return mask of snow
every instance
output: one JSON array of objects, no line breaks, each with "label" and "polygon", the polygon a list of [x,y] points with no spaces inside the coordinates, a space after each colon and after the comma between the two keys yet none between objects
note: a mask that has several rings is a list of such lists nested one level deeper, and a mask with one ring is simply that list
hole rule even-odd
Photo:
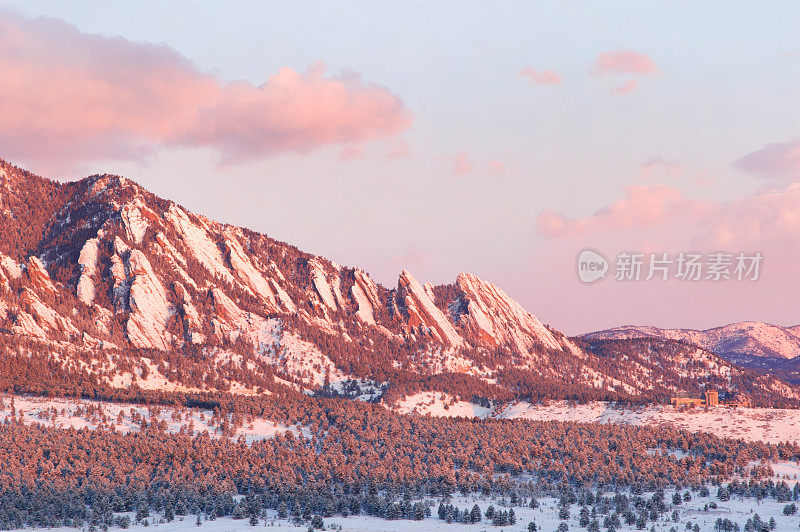
[{"label": "snow", "polygon": [[405,302],[409,315],[410,325],[415,326],[422,324],[432,329],[443,343],[454,346],[461,346],[464,342],[452,324],[439,308],[435,304],[429,295],[416,279],[406,270],[402,270],[399,280],[399,285],[406,290]]},{"label": "snow", "polygon": [[57,294],[57,290],[51,280],[49,275],[43,263],[36,256],[31,256],[28,258],[27,271],[32,284],[39,289],[53,294]]},{"label": "snow", "polygon": [[175,292],[182,304],[182,308],[184,317],[185,325],[192,343],[199,344],[205,342],[205,336],[201,333],[202,325],[199,314],[192,302],[191,295],[180,282],[175,281]]},{"label": "snow", "polygon": [[335,298],[337,302],[341,308],[347,308],[347,303],[342,294],[341,289],[341,279],[337,273],[334,281],[331,285]]},{"label": "snow", "polygon": [[246,315],[220,288],[214,288],[211,292],[215,307],[215,314],[227,322],[231,326],[237,325],[246,319]]},{"label": "snow", "polygon": [[467,316],[463,317],[468,327],[473,329],[490,346],[496,343],[507,344],[521,354],[529,353],[537,342],[549,348],[560,350],[562,345],[537,317],[530,314],[518,303],[512,299],[501,289],[470,274],[462,272],[457,275],[456,285],[462,290],[469,301]]},{"label": "snow", "polygon": [[130,287],[129,304],[131,312],[127,325],[128,340],[137,348],[153,348],[165,350],[168,346],[166,327],[167,321],[171,314],[171,310],[164,287],[154,272],[145,255],[140,250],[132,250],[128,260],[130,272],[134,276]]},{"label": "snow", "polygon": [[172,204],[164,216],[173,226],[183,241],[187,250],[211,273],[219,276],[226,281],[233,282],[234,278],[230,271],[226,266],[222,255],[216,243],[210,238],[207,225],[198,218],[198,224],[194,223],[186,212]]},{"label": "snow", "polygon": [[114,303],[116,312],[124,312],[127,308],[128,285],[124,262],[117,253],[111,257],[111,265],[110,270],[111,274],[114,279]]},{"label": "snow", "polygon": [[147,207],[140,197],[136,197],[132,202],[125,204],[120,213],[128,240],[137,244],[141,243],[149,226],[148,220],[152,220],[157,218],[155,213]]},{"label": "snow", "polygon": [[[166,431],[170,433],[189,432],[190,427],[195,435],[208,431],[212,438],[222,438],[219,422],[212,422],[214,413],[210,410],[168,407],[164,406],[155,408],[135,404],[117,403],[80,399],[32,397],[4,394],[0,394],[0,422],[4,422],[11,414],[12,396],[17,418],[28,424],[36,423],[57,428],[87,428],[93,430],[114,430],[121,433],[136,432],[140,430],[142,418],[149,426],[155,421],[164,421],[167,425]],[[251,418],[244,421],[244,425],[235,429],[232,438],[244,437],[248,443],[269,438],[290,431],[297,435],[311,436],[305,427],[289,426],[264,418]]]},{"label": "snow", "polygon": [[435,417],[452,417],[483,418],[488,416],[493,411],[489,408],[463,401],[443,392],[433,391],[416,393],[406,397],[392,405],[391,409],[403,414],[429,415]]},{"label": "snow", "polygon": [[269,283],[259,271],[254,267],[247,254],[235,237],[232,230],[227,230],[224,241],[233,270],[236,274],[254,294],[259,295],[268,305],[272,310],[276,310],[275,303],[275,297],[270,287]]},{"label": "snow", "polygon": [[54,310],[40,300],[36,293],[26,287],[21,293],[20,300],[30,312],[38,318],[38,321],[44,330],[57,330],[72,335],[79,336],[80,332],[71,322],[68,318],[63,317]]},{"label": "snow", "polygon": [[[400,413],[449,417],[458,416],[505,419],[528,419],[532,420],[586,423],[611,423],[640,426],[668,426],[693,432],[708,432],[720,437],[740,438],[746,441],[772,443],[791,442],[800,443],[800,410],[786,409],[714,407],[710,408],[678,409],[670,405],[623,406],[613,403],[597,401],[584,404],[575,404],[565,401],[555,401],[544,404],[532,404],[525,402],[515,402],[493,408],[488,408],[462,401],[455,400],[451,395],[437,391],[419,393],[407,396],[388,407]],[[450,404],[449,410],[443,407]]]},{"label": "snow", "polygon": [[82,347],[86,348],[97,349],[118,349],[117,345],[111,342],[102,340],[95,338],[84,331],[81,335],[82,339]]},{"label": "snow", "polygon": [[585,404],[570,404],[564,401],[556,401],[547,405],[541,404],[534,405],[523,402],[513,403],[494,413],[494,417],[512,419],[527,419],[547,421],[568,421],[586,423],[614,423],[643,426],[657,426],[666,425],[694,432],[708,432],[721,437],[741,438],[747,441],[760,441],[768,443],[791,442],[800,443],[800,410],[786,409],[713,407],[709,408],[679,409],[671,405],[650,405],[638,407],[627,407],[605,402],[592,402]]},{"label": "snow", "polygon": [[22,275],[23,271],[21,265],[16,261],[10,257],[0,253],[0,267],[5,270],[6,274],[13,279],[19,279]]},{"label": "snow", "polygon": [[[422,501],[430,506],[432,516],[421,520],[386,520],[379,517],[363,515],[327,517],[323,519],[326,530],[340,530],[344,532],[417,532],[421,531],[470,532],[480,532],[490,530],[520,531],[527,530],[528,522],[535,522],[539,530],[547,532],[555,530],[561,522],[566,522],[570,530],[586,530],[578,524],[580,508],[576,503],[570,506],[570,517],[564,521],[558,520],[559,501],[551,497],[538,497],[539,507],[535,509],[521,505],[510,506],[506,497],[490,497],[473,494],[451,496],[449,503],[460,509],[470,509],[477,504],[483,516],[490,505],[497,510],[506,511],[513,508],[518,523],[496,528],[485,517],[477,524],[448,523],[436,516],[439,498],[412,499],[412,503]],[[782,510],[786,503],[779,503],[774,499],[757,500],[732,498],[729,502],[721,502],[714,496],[702,497],[696,492],[691,492],[692,500],[677,506],[678,521],[673,523],[668,512],[654,523],[649,521],[646,529],[661,532],[673,530],[686,530],[686,523],[697,524],[700,532],[714,532],[714,522],[719,518],[727,518],[738,524],[741,530],[746,522],[757,513],[765,523],[774,518],[777,531],[797,530],[797,516],[784,516]],[[136,532],[155,530],[163,532],[188,532],[193,530],[203,532],[244,532],[258,528],[291,532],[304,532],[310,529],[308,523],[297,525],[286,519],[278,519],[274,510],[267,510],[266,515],[255,528],[245,519],[234,520],[230,517],[223,517],[208,521],[207,516],[201,516],[201,526],[196,526],[196,515],[178,516],[171,522],[162,521],[159,514],[152,512],[147,524],[133,522],[135,516],[133,512],[117,515],[128,515],[132,522],[129,530]],[[637,528],[623,524],[615,530],[622,532],[634,532]],[[665,494],[665,502],[670,506],[674,490],[668,489]],[[53,532],[75,532],[75,528],[49,528]],[[652,496],[652,492],[644,492],[641,497],[648,499]],[[599,514],[598,519],[603,530],[604,515]],[[716,503],[716,509],[705,507],[712,502]],[[605,493],[606,498],[612,497],[614,493]]]},{"label": "snow", "polygon": [[17,318],[15,324],[11,328],[12,333],[18,335],[30,336],[45,340],[47,339],[47,333],[39,326],[34,318],[28,313],[20,310],[17,314]]},{"label": "snow", "polygon": [[413,365],[417,371],[434,374],[439,374],[447,371],[457,373],[461,373],[484,377],[490,377],[493,373],[490,369],[479,369],[476,365],[474,360],[462,356],[458,354],[457,350],[451,347],[443,348],[434,348],[431,346],[425,351],[418,353]]},{"label": "snow", "polygon": [[130,251],[130,247],[118,236],[116,236],[114,242],[114,247],[115,253],[121,256],[125,255]]},{"label": "snow", "polygon": [[354,378],[340,371],[330,359],[313,344],[300,339],[295,335],[284,331],[280,334],[279,347],[277,351],[278,363],[289,375],[302,379],[309,388],[318,388],[323,386],[327,372],[332,387]]},{"label": "snow", "polygon": [[287,311],[293,313],[297,311],[297,308],[291,298],[285,290],[279,286],[275,280],[271,279],[269,281],[272,289],[283,306]]},{"label": "snow", "polygon": [[613,377],[600,373],[593,369],[587,366],[583,366],[580,370],[583,377],[588,383],[596,388],[601,389],[605,388],[618,391],[621,390],[635,395],[638,391],[632,386]]},{"label": "snow", "polygon": [[588,338],[607,338],[612,339],[642,337],[648,336],[683,341],[694,344],[719,354],[730,353],[742,353],[757,356],[771,356],[789,359],[800,356],[800,326],[793,327],[782,327],[761,322],[740,322],[705,330],[681,329],[662,329],[650,326],[633,326],[629,325],[587,334]]},{"label": "snow", "polygon": [[309,263],[312,281],[317,292],[323,303],[330,309],[335,311],[337,307],[332,290],[329,284],[322,266],[317,259],[312,259]]},{"label": "snow", "polygon": [[98,257],[98,238],[93,238],[86,241],[80,252],[78,263],[81,269],[81,275],[77,285],[76,294],[79,300],[87,305],[91,305],[95,297],[95,287],[91,277],[96,273],[96,268]]},{"label": "snow", "polygon": [[372,305],[361,287],[356,283],[351,288],[351,293],[358,306],[358,309],[356,313],[357,317],[366,323],[374,325],[376,323],[374,317]]},{"label": "snow", "polygon": [[157,243],[162,247],[166,254],[172,257],[174,261],[177,261],[181,266],[186,267],[187,263],[185,258],[174,246],[169,240],[163,232],[158,232],[155,237]]},{"label": "snow", "polygon": [[[312,366],[321,364],[333,366],[333,363],[311,344],[301,341],[295,337],[282,332],[280,326],[280,319],[265,319],[260,316],[242,310],[220,290],[215,288],[211,292],[215,308],[215,319],[211,320],[219,340],[224,336],[234,342],[241,334],[255,346],[255,351],[262,355],[272,355],[278,359],[282,356],[289,370],[300,374],[307,370],[316,371]],[[312,383],[321,383],[321,378],[311,378]],[[280,344],[283,348],[280,354],[275,352]]]},{"label": "snow", "polygon": [[90,305],[93,303],[95,296],[95,287],[92,279],[85,274],[82,274],[78,282],[76,289],[76,294],[79,300],[86,305]]}]

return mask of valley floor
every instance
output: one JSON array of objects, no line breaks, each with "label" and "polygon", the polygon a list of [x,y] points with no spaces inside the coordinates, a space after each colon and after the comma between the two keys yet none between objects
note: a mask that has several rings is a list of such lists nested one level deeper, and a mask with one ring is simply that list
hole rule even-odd
[{"label": "valley floor", "polygon": [[306,429],[295,427],[289,427],[271,420],[260,418],[243,419],[238,427],[231,418],[215,418],[213,411],[194,408],[178,408],[162,406],[152,407],[139,405],[79,399],[18,396],[0,393],[0,422],[6,421],[12,414],[26,424],[35,423],[50,427],[61,428],[114,430],[121,433],[140,431],[143,422],[149,426],[156,422],[160,423],[166,432],[198,435],[207,432],[212,439],[224,436],[236,438],[243,436],[248,443],[275,436],[288,430],[296,434],[309,434]]},{"label": "valley floor", "polygon": [[[519,532],[527,531],[528,523],[535,522],[539,531],[554,532],[561,522],[566,522],[571,530],[587,530],[579,525],[579,506],[572,505],[570,518],[564,521],[558,520],[558,508],[556,498],[539,499],[540,508],[534,509],[517,506],[513,508],[518,520],[515,525],[494,526],[485,519],[477,524],[448,523],[436,517],[438,502],[431,500],[433,516],[420,521],[404,520],[386,520],[378,517],[366,516],[334,517],[324,519],[325,529],[358,532],[484,531],[498,530]],[[720,502],[713,496],[703,498],[693,494],[694,498],[680,506],[677,522],[672,520],[669,512],[656,523],[648,522],[647,531],[653,526],[657,532],[685,531],[688,522],[692,527],[696,524],[701,532],[713,532],[715,523],[718,518],[731,520],[743,530],[746,522],[757,513],[765,523],[774,518],[777,531],[797,530],[800,516],[783,516],[784,503],[779,503],[772,499],[763,500],[759,503],[753,499],[735,500]],[[148,519],[149,526],[134,524],[128,529],[137,532],[151,531],[172,532],[235,532],[266,528],[271,530],[308,531],[308,524],[298,526],[285,519],[277,519],[274,512],[270,511],[256,526],[251,526],[247,520],[236,520],[229,518],[221,518],[211,521],[203,519],[201,525],[196,525],[196,517],[191,515],[168,522],[160,522],[158,517]],[[501,500],[476,497],[453,497],[452,504],[460,508],[470,508],[477,503],[484,515],[490,504],[499,509],[508,509]],[[636,531],[636,527],[623,525],[617,531]],[[55,532],[76,532],[74,528],[49,529]],[[719,506],[715,509],[704,509],[712,501]],[[607,529],[603,525],[604,516],[598,516],[601,529]],[[666,494],[671,499],[671,491]]]},{"label": "valley floor", "polygon": [[[734,410],[723,407],[706,409],[682,410],[663,405],[624,408],[613,404],[598,402],[581,405],[559,402],[544,404],[513,403],[496,409],[461,402],[439,393],[429,393],[411,397],[394,407],[401,412],[445,416],[482,417],[641,425],[668,424],[690,430],[704,430],[719,435],[776,443],[800,438],[800,410],[747,409]],[[166,407],[154,407],[87,400],[0,395],[0,423],[15,418],[27,424],[38,423],[50,427],[134,432],[158,422],[166,432],[199,434],[207,431],[210,437],[243,437],[249,442],[272,437],[286,430],[309,435],[305,427],[288,427],[267,419],[252,418],[235,421],[228,417],[218,417],[208,410]],[[395,531],[404,532],[458,530],[472,531],[491,530],[524,531],[532,520],[545,532],[555,531],[559,524],[557,500],[543,497],[537,510],[522,506],[513,507],[518,520],[515,525],[494,526],[485,519],[479,524],[449,524],[436,517],[439,500],[429,499],[433,516],[420,521],[399,520],[391,521],[369,516],[325,518],[325,529],[359,532]],[[784,504],[769,498],[759,502],[754,499],[720,501],[713,495],[704,498],[692,492],[692,500],[678,505],[678,521],[673,521],[667,513],[655,525],[656,531],[687,530],[687,524],[711,532],[717,519],[728,519],[742,527],[757,512],[765,522],[774,517],[777,530],[798,530],[800,515],[783,516]],[[133,523],[131,530],[141,532],[145,529],[166,532],[181,532],[191,530],[214,532],[244,531],[252,528],[248,521],[226,518],[210,521],[203,519],[200,526],[196,525],[195,516],[189,515],[171,522],[162,522],[159,516],[149,517],[149,526]],[[471,509],[476,503],[484,516],[489,505],[501,510],[509,508],[506,500],[476,496],[455,496],[450,503],[459,509]],[[793,462],[771,464],[775,474],[774,481],[785,480],[793,487],[800,474],[800,464]],[[256,526],[280,530],[308,530],[308,523],[298,527],[270,512]],[[580,507],[572,505],[568,522],[569,530],[586,530],[578,524]],[[631,531],[636,527],[623,525],[616,530]],[[606,529],[602,515],[597,517],[602,529]],[[667,490],[666,500],[671,502],[673,491]],[[718,508],[707,508],[714,501]],[[64,528],[63,532],[76,530]]]},{"label": "valley floor", "polygon": [[604,402],[594,402],[586,404],[576,404],[560,401],[544,405],[533,405],[526,403],[511,404],[491,415],[495,417],[519,419],[570,421],[589,423],[614,423],[651,426],[668,425],[690,431],[705,431],[720,437],[741,438],[747,441],[760,441],[768,443],[800,442],[800,409],[739,408],[719,407],[681,409],[668,405],[651,405],[636,407],[626,407]]},{"label": "valley floor", "polygon": [[[426,392],[407,397],[393,407],[399,413],[448,417],[468,417],[592,423],[613,423],[646,426],[667,425],[694,432],[703,431],[719,436],[769,443],[800,442],[800,409],[734,408],[723,407],[679,409],[668,405],[622,406],[613,403],[595,402],[576,404],[565,401],[554,401],[546,404],[514,403],[497,408],[491,408],[460,401],[440,392]],[[221,436],[226,425],[226,436],[244,436],[248,442],[270,437],[290,429],[293,433],[307,432],[303,428],[288,427],[268,419],[244,419],[239,427],[227,420],[213,418],[213,412],[207,410],[165,407],[149,408],[145,406],[64,398],[45,398],[0,394],[0,423],[11,415],[12,401],[17,416],[27,423],[34,422],[62,428],[103,428],[125,433],[139,430],[143,419],[149,426],[154,420],[161,422],[167,432],[190,432],[197,434],[207,431],[212,438]]]},{"label": "valley floor", "polygon": [[542,404],[519,402],[492,408],[461,401],[441,392],[421,392],[404,398],[391,407],[399,413],[448,417],[466,417],[537,420],[588,423],[613,423],[642,426],[669,426],[694,432],[705,431],[720,437],[740,438],[746,441],[759,441],[767,443],[800,442],[800,409],[736,408],[721,406],[713,407],[679,408],[669,405],[624,406],[613,403],[596,401],[584,404],[578,404],[566,401],[552,401]]}]

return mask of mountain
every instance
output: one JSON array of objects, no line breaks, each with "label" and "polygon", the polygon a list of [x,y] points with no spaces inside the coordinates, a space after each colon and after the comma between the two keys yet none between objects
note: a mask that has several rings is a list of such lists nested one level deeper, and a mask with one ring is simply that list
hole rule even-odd
[{"label": "mountain", "polygon": [[782,327],[760,322],[741,322],[705,330],[679,329],[663,329],[647,326],[626,326],[585,334],[585,338],[600,339],[645,337],[653,337],[678,340],[700,346],[736,363],[753,364],[753,359],[762,358],[789,360],[800,356],[800,325],[792,327]]},{"label": "mountain", "polygon": [[591,339],[573,340],[545,325],[495,285],[463,272],[450,285],[421,284],[407,269],[400,272],[396,286],[384,287],[359,268],[345,267],[260,233],[211,220],[152,194],[134,182],[115,175],[97,175],[66,184],[47,180],[0,160],[0,206],[5,222],[0,229],[0,352],[5,362],[0,370],[0,387],[38,391],[105,387],[165,390],[221,390],[244,394],[263,394],[287,386],[309,393],[331,394],[389,403],[418,391],[437,390],[480,402],[543,397],[663,400],[675,392],[699,393],[706,386],[725,387],[755,395],[765,405],[798,401],[798,390],[776,379],[741,369],[705,349],[679,342],[598,343]]}]

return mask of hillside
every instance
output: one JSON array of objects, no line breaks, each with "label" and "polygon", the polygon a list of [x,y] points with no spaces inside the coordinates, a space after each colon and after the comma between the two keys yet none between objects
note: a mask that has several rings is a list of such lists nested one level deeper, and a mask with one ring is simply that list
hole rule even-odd
[{"label": "hillside", "polygon": [[69,183],[58,183],[0,162],[0,206],[7,221],[0,233],[0,346],[6,361],[0,375],[3,390],[34,391],[132,388],[184,391],[228,391],[241,394],[265,394],[287,385],[303,392],[389,402],[423,391],[442,391],[478,403],[541,398],[664,400],[676,392],[696,393],[708,386],[749,393],[759,405],[797,404],[798,390],[778,380],[744,370],[703,349],[676,342],[602,344],[582,339],[574,341],[544,324],[495,285],[463,272],[450,285],[421,284],[407,269],[400,272],[396,286],[383,287],[361,269],[343,266],[260,233],[207,219],[116,175],[97,175]]},{"label": "hillside", "polygon": [[651,337],[678,340],[697,345],[733,361],[759,357],[790,359],[800,356],[800,325],[792,327],[783,327],[760,322],[741,322],[705,330],[681,329],[665,329],[649,326],[624,326],[590,333],[583,336],[592,339],[609,339]]},{"label": "hillside", "polygon": [[582,337],[590,340],[605,339],[658,338],[682,341],[704,348],[737,365],[775,376],[795,384],[800,384],[800,374],[797,369],[800,362],[800,325],[785,327],[759,322],[741,322],[705,330],[681,329],[662,329],[650,326],[625,326],[589,333]]}]

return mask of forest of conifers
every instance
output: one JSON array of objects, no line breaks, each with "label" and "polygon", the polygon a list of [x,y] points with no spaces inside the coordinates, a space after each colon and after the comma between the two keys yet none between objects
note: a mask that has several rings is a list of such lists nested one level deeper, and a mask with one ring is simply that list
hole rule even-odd
[{"label": "forest of conifers", "polygon": [[[254,416],[305,428],[307,437],[290,432],[257,442],[208,435],[169,434],[162,426],[142,424],[140,431],[124,434],[111,430],[65,429],[20,423],[13,415],[0,429],[0,527],[75,525],[87,520],[95,525],[126,526],[126,520],[113,512],[136,511],[140,520],[152,515],[199,514],[205,519],[228,515],[257,519],[267,507],[302,520],[317,515],[365,513],[391,518],[418,518],[424,509],[409,502],[420,497],[444,497],[457,492],[532,498],[539,496],[622,489],[634,494],[666,488],[700,490],[703,486],[725,482],[736,476],[752,479],[742,489],[774,497],[780,488],[765,478],[772,473],[767,466],[749,466],[763,460],[799,460],[800,446],[751,443],[665,428],[509,420],[474,420],[403,416],[377,405],[339,398],[311,397],[287,389],[257,398],[220,393],[191,394],[134,390],[93,392],[93,398],[185,408],[213,408],[215,416],[236,427]],[[629,517],[640,518],[633,505]],[[790,492],[786,500],[796,499],[799,494]]]}]

